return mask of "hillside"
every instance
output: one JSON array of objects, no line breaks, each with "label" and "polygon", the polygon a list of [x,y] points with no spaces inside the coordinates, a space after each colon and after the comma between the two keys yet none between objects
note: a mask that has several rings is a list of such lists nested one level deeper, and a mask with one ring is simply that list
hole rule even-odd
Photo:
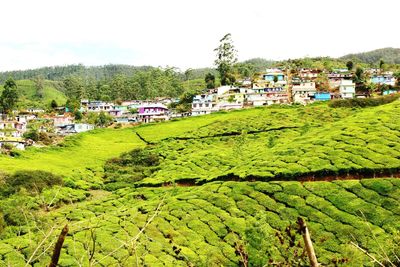
[{"label": "hillside", "polygon": [[283,107],[275,106],[228,112],[124,129],[107,129],[75,136],[59,147],[43,149],[29,149],[16,158],[0,157],[0,168],[10,174],[27,169],[42,169],[64,177],[64,185],[48,188],[36,195],[23,190],[17,194],[0,197],[0,205],[6,228],[0,234],[0,265],[20,266],[28,261],[35,266],[46,266],[49,261],[51,247],[63,225],[68,223],[70,230],[61,253],[60,266],[164,266],[239,266],[243,260],[243,252],[248,256],[250,266],[271,266],[275,263],[293,259],[297,249],[301,255],[302,239],[291,230],[288,237],[286,227],[295,223],[299,215],[308,222],[318,259],[323,265],[340,266],[375,266],[368,257],[349,243],[353,242],[384,262],[382,249],[392,257],[399,249],[400,211],[398,206],[400,187],[399,173],[400,165],[399,115],[400,100],[393,103],[370,108],[331,108],[324,103],[297,107]]},{"label": "hillside", "polygon": [[[19,104],[21,108],[38,107],[45,108],[49,107],[52,100],[54,100],[60,105],[64,105],[66,101],[66,97],[64,93],[63,93],[57,89],[57,83],[50,81],[45,81],[44,84],[43,93],[42,97],[37,96],[37,91],[34,82],[31,80],[17,80],[16,83],[18,88],[18,92],[20,97]],[[0,87],[0,94],[3,88],[2,84]]]},{"label": "hillside", "polygon": [[387,48],[383,48],[361,53],[349,54],[342,57],[341,58],[341,59],[346,60],[353,60],[355,59],[364,63],[373,64],[379,64],[379,61],[382,59],[385,63],[390,64],[400,64],[400,48],[393,48],[389,47]]}]

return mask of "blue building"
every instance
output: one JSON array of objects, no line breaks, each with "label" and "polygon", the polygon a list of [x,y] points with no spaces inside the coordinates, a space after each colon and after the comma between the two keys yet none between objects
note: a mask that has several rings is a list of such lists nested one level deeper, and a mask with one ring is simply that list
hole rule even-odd
[{"label": "blue building", "polygon": [[391,90],[387,90],[383,91],[383,95],[388,95],[398,93],[398,91],[397,90],[389,89]]},{"label": "blue building", "polygon": [[331,100],[331,94],[328,92],[318,92],[317,94],[316,92],[314,96],[316,101],[326,101]]},{"label": "blue building", "polygon": [[272,82],[272,80],[273,82],[276,75],[278,82],[280,81],[284,81],[284,74],[280,73],[267,73],[269,74],[264,74],[263,76],[264,80]]}]

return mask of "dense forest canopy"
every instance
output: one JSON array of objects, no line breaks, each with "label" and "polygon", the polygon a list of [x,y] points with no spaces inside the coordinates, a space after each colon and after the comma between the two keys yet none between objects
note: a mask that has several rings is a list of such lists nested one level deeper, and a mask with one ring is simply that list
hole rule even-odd
[{"label": "dense forest canopy", "polygon": [[19,70],[13,71],[0,72],[0,82],[4,82],[7,78],[11,76],[16,80],[29,79],[39,76],[43,77],[47,80],[61,80],[72,75],[79,76],[86,79],[93,79],[98,80],[109,79],[117,74],[132,75],[137,72],[143,70],[148,70],[154,68],[149,66],[140,66],[120,65],[112,64],[100,66],[85,66],[81,64],[75,64],[77,65],[55,66],[38,68],[38,69]]},{"label": "dense forest canopy", "polygon": [[361,53],[349,54],[342,57],[339,59],[348,60],[354,60],[369,64],[379,64],[380,60],[383,60],[385,63],[390,64],[400,64],[400,48],[392,48],[387,48],[377,49],[375,50]]}]

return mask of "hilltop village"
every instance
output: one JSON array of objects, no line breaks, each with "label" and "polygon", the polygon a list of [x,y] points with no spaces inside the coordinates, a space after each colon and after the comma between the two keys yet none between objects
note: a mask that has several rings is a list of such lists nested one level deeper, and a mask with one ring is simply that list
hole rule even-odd
[{"label": "hilltop village", "polygon": [[13,110],[11,114],[2,116],[0,122],[0,143],[3,152],[8,153],[15,148],[22,149],[31,145],[46,145],[55,143],[64,136],[91,130],[97,127],[106,127],[112,125],[119,127],[129,124],[147,123],[163,121],[182,117],[203,115],[215,112],[277,104],[298,104],[305,105],[318,101],[328,101],[334,99],[342,99],[363,98],[397,93],[398,87],[398,82],[392,71],[382,71],[378,69],[368,69],[364,72],[369,78],[369,84],[375,88],[373,96],[369,91],[356,89],[361,86],[357,83],[357,74],[347,69],[335,69],[329,72],[317,69],[303,69],[292,70],[281,68],[271,68],[262,73],[255,79],[243,79],[235,82],[235,85],[227,85],[203,90],[201,94],[194,95],[191,102],[191,109],[182,113],[174,108],[180,102],[180,98],[156,98],[149,100],[126,100],[117,102],[83,99],[80,100],[79,113],[90,119],[84,120],[75,114],[67,107],[54,107],[51,111],[33,107],[23,110]]}]

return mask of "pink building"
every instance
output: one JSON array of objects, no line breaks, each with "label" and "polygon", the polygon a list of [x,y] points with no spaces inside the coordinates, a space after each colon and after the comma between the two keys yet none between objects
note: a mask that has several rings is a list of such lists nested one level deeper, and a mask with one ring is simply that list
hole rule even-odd
[{"label": "pink building", "polygon": [[147,122],[160,121],[167,120],[169,119],[168,114],[168,109],[165,105],[157,103],[153,104],[148,104],[140,106],[139,105],[138,111],[138,115],[139,121],[143,122]]}]

